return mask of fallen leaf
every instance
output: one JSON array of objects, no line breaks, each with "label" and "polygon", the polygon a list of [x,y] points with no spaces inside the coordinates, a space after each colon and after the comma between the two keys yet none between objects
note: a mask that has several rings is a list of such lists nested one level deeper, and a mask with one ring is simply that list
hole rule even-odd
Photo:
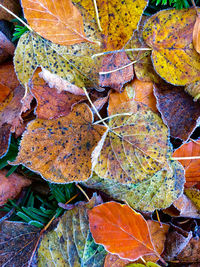
[{"label": "fallen leaf", "polygon": [[7,98],[11,91],[11,89],[10,88],[6,86],[1,83],[0,84],[0,103],[1,103]]},{"label": "fallen leaf", "polygon": [[194,97],[194,101],[195,101],[199,100],[200,96],[200,81],[196,81],[196,82],[191,83],[187,85],[186,84],[185,90],[186,92],[190,94],[190,95]]},{"label": "fallen leaf", "polygon": [[[114,1],[110,0],[106,1],[96,0],[97,6],[100,23],[102,30],[103,42],[103,46],[105,50],[112,50],[121,49],[129,40],[132,36],[133,32],[137,29],[141,16],[148,2],[147,0],[127,0],[123,1],[119,0]],[[81,13],[85,9],[89,15],[90,14],[92,18],[96,18],[96,14],[93,1],[91,0],[73,0],[74,3],[77,3],[80,8]]]},{"label": "fallen leaf", "polygon": [[[178,199],[174,201],[172,207],[173,205],[173,211],[170,206],[168,209],[167,209],[163,211],[171,216],[176,217],[176,216],[183,217],[196,218],[200,218],[200,212],[190,199],[184,194],[178,198]],[[178,214],[176,213],[174,213],[176,212],[178,212]],[[175,212],[174,209],[175,207]]]},{"label": "fallen leaf", "polygon": [[185,191],[186,196],[191,200],[198,209],[199,211],[200,209],[200,190],[195,188],[186,188]]},{"label": "fallen leaf", "polygon": [[101,177],[107,179],[113,179],[121,183],[138,183],[149,179],[160,170],[168,170],[170,174],[171,172],[169,165],[169,160],[170,148],[168,138],[168,132],[167,128],[163,123],[159,116],[151,111],[148,107],[141,103],[133,101],[121,103],[123,104],[116,106],[114,102],[109,103],[109,116],[126,113],[131,115],[122,115],[116,116],[110,119],[109,124],[110,130],[106,138],[99,156],[96,150],[99,151],[99,147],[97,147],[93,154],[93,159],[92,159],[95,172]]},{"label": "fallen leaf", "polygon": [[144,266],[149,267],[161,267],[161,266],[153,262],[146,262],[145,264],[137,263],[132,263],[126,266],[129,267],[146,267]]},{"label": "fallen leaf", "polygon": [[[86,42],[80,44],[76,44],[71,46],[61,46],[50,42],[42,38],[34,33],[28,32],[20,37],[15,53],[14,62],[16,73],[21,83],[24,85],[28,84],[29,80],[32,76],[36,68],[40,66],[46,69],[71,83],[79,87],[90,87],[99,89],[99,69],[100,63],[102,59],[98,57],[94,59],[91,58],[91,55],[99,51],[101,45],[97,44],[93,44]],[[95,28],[90,29],[90,34],[95,36]]]},{"label": "fallen leaf", "polygon": [[127,102],[133,99],[136,101],[143,102],[141,103],[145,104],[150,107],[153,111],[157,112],[156,101],[156,99],[153,92],[153,83],[151,82],[147,82],[141,81],[136,78],[135,79],[125,86],[124,91],[120,94],[116,92],[112,93],[110,96],[108,111],[110,113],[113,106],[117,106],[124,102]]},{"label": "fallen leaf", "polygon": [[185,180],[184,177],[184,172],[183,168],[180,163],[176,162],[172,162],[171,166],[173,173],[166,170],[161,170],[147,180],[142,182],[135,183],[129,184],[122,184],[113,180],[107,179],[103,179],[95,175],[86,182],[84,183],[87,187],[92,188],[98,189],[104,192],[113,198],[121,201],[126,200],[129,205],[133,208],[144,211],[148,211],[152,212],[156,209],[161,209],[169,207],[182,193]]},{"label": "fallen leaf", "polygon": [[16,198],[23,188],[29,186],[31,183],[31,181],[24,177],[20,175],[13,173],[7,177],[6,178],[7,171],[5,170],[1,171],[0,172],[0,206],[4,205],[8,200],[8,199],[12,199]]},{"label": "fallen leaf", "polygon": [[54,119],[59,117],[68,115],[71,111],[73,106],[78,103],[82,101],[86,100],[86,96],[75,95],[68,92],[64,91],[59,92],[56,88],[53,88],[49,87],[49,83],[47,83],[41,78],[36,74],[37,75],[34,75],[29,86],[30,86],[32,94],[33,94],[37,101],[37,107],[35,111],[36,114],[38,118],[43,119]]},{"label": "fallen leaf", "polygon": [[93,237],[96,243],[101,244],[111,253],[116,254],[122,258],[131,260],[135,260],[142,256],[149,254],[154,254],[158,255],[155,249],[151,239],[147,223],[146,222],[142,215],[138,213],[133,210],[127,205],[122,205],[116,202],[109,202],[99,205],[88,211],[90,229]]},{"label": "fallen leaf", "polygon": [[11,125],[6,123],[2,124],[2,127],[0,127],[0,145],[1,143],[0,150],[0,158],[4,155],[5,155],[8,149],[10,140]]},{"label": "fallen leaf", "polygon": [[[21,7],[19,1],[7,0],[0,0],[0,4],[1,4],[8,9],[14,13],[14,14],[19,15],[20,11],[21,11]],[[9,21],[13,19],[13,15],[12,15],[6,11],[1,8],[0,16],[0,20],[7,20]]]},{"label": "fallen leaf", "polygon": [[146,43],[153,49],[152,54],[152,59],[154,67],[156,71],[163,79],[172,84],[177,85],[185,85],[199,80],[200,76],[200,58],[198,54],[195,50],[192,43],[193,28],[195,23],[196,17],[196,10],[192,8],[188,9],[177,10],[175,9],[163,10],[150,17],[147,21],[144,27],[143,33],[143,37]]},{"label": "fallen leaf", "polygon": [[39,236],[39,229],[33,226],[29,225],[25,223],[22,223],[10,221],[5,221],[1,223],[0,246],[0,265],[3,266],[27,266],[36,243]]},{"label": "fallen leaf", "polygon": [[180,228],[173,226],[173,227],[169,233],[168,233],[165,245],[165,252],[164,250],[163,258],[167,261],[171,261],[175,259],[177,255],[179,255],[181,252],[187,245],[191,239],[192,237],[192,232],[189,232],[189,233],[185,231]]},{"label": "fallen leaf", "polygon": [[76,86],[68,82],[62,78],[55,74],[54,74],[47,70],[42,67],[42,71],[40,72],[39,73],[39,77],[44,79],[52,89],[54,86],[59,92],[66,91],[73,94],[78,95],[85,95],[84,91],[83,89]]},{"label": "fallen leaf", "polygon": [[[0,83],[5,86],[6,86],[11,89],[12,92],[16,87],[20,85],[20,84],[15,73],[13,62],[9,61],[0,65]],[[8,78],[9,76],[9,80]]]},{"label": "fallen leaf", "polygon": [[14,45],[6,35],[1,31],[0,32],[0,48],[4,50],[9,54],[13,56],[14,55],[15,47]]},{"label": "fallen leaf", "polygon": [[[186,184],[188,183],[186,182],[200,182],[200,167],[199,169],[200,163],[200,159],[190,159],[188,160],[179,160],[179,161],[183,166],[185,170]],[[173,153],[173,157],[191,157],[199,156],[200,154],[200,140],[196,140],[198,141],[191,141],[187,143],[184,144],[180,147]]]},{"label": "fallen leaf", "polygon": [[79,11],[73,4],[70,0],[65,0],[64,2],[60,0],[55,1],[51,0],[45,0],[47,1],[39,0],[35,0],[34,2],[30,0],[22,0],[22,4],[24,12],[25,17],[33,30],[43,37],[55,43],[63,45],[70,45],[77,44],[83,42],[89,41],[86,36],[84,32],[83,20],[81,15]]},{"label": "fallen leaf", "polygon": [[88,267],[92,266],[97,267],[103,267],[103,264],[106,253],[102,246],[97,245],[94,241],[90,232],[87,211],[93,207],[95,203],[95,199],[93,198],[88,203],[80,202],[71,210],[66,211],[64,215],[61,218],[56,228],[48,233],[44,235],[39,247],[38,252],[38,264],[42,266],[45,264],[48,266],[52,266],[52,262],[56,267],[63,266],[83,266]]},{"label": "fallen leaf", "polygon": [[199,259],[200,249],[200,239],[198,238],[192,238],[184,249],[178,255],[175,260],[178,260],[181,264],[186,263],[184,264],[190,263],[194,264],[195,263],[200,263],[200,257]]},{"label": "fallen leaf", "polygon": [[[131,62],[128,58],[125,52],[120,52],[122,53],[117,53],[109,55],[107,55],[103,58],[102,65],[100,69],[100,86],[105,87],[109,87],[116,90],[116,91],[121,92],[123,85],[133,79],[134,75],[133,68],[133,66],[131,65],[125,68],[123,68],[123,67]],[[120,70],[112,72],[112,73],[105,74],[101,74],[101,72],[106,72],[116,70],[116,69],[120,69]]]},{"label": "fallen leaf", "polygon": [[154,87],[154,94],[156,98],[157,102],[157,107],[161,114],[163,120],[165,124],[169,127],[170,131],[170,135],[176,138],[179,138],[185,141],[187,140],[195,129],[197,125],[198,119],[200,116],[200,107],[199,103],[195,103],[192,98],[184,91],[182,87],[176,87],[172,85],[165,83],[160,83]]},{"label": "fallen leaf", "polygon": [[115,254],[108,253],[105,258],[104,267],[123,267],[128,266],[126,265],[130,263],[130,261],[125,259],[121,259],[120,257]]},{"label": "fallen leaf", "polygon": [[199,54],[200,52],[200,15],[198,12],[196,18],[196,19],[193,30],[193,45],[195,49]]},{"label": "fallen leaf", "polygon": [[92,124],[93,120],[93,115],[89,107],[85,104],[80,104],[75,106],[70,114],[66,116],[51,120],[37,119],[29,123],[26,131],[23,136],[19,153],[16,160],[13,164],[21,164],[42,175],[47,180],[58,183],[64,183],[82,180],[87,180],[91,175],[91,169],[92,165],[91,160],[91,154],[104,134],[106,134],[107,130],[106,126],[94,125]]}]

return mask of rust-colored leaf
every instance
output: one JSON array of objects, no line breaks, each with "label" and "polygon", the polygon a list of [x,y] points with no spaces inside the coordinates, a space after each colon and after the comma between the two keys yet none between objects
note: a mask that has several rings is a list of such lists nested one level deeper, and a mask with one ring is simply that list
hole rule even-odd
[{"label": "rust-colored leaf", "polygon": [[147,21],[144,27],[143,33],[143,37],[146,43],[153,49],[152,54],[152,59],[154,67],[157,73],[164,79],[168,82],[175,85],[185,85],[199,80],[200,76],[200,59],[199,55],[194,48],[192,42],[193,28],[195,23],[196,17],[196,13],[195,9],[191,8],[192,9],[185,9],[179,10],[173,9],[163,10],[150,17]]},{"label": "rust-colored leaf", "polygon": [[10,175],[8,176],[10,177],[6,177],[7,171],[5,170],[1,171],[0,172],[0,206],[4,205],[8,200],[8,199],[12,199],[16,198],[23,188],[24,187],[29,186],[31,183],[31,181],[24,177],[20,175],[14,173]]},{"label": "rust-colored leaf", "polygon": [[41,78],[36,74],[33,78],[30,85],[31,89],[31,91],[36,99],[37,101],[37,106],[36,111],[35,111],[38,118],[43,119],[53,119],[58,118],[58,117],[67,115],[70,113],[73,106],[81,101],[86,100],[86,96],[75,95],[70,93],[66,91],[62,91],[60,92],[55,88],[51,88],[49,87],[49,83],[47,83]]},{"label": "rust-colored leaf", "polygon": [[200,52],[200,14],[197,14],[196,20],[194,25],[193,32],[193,44],[195,49],[199,54]]},{"label": "rust-colored leaf", "polygon": [[135,260],[144,255],[151,254],[157,254],[153,245],[151,239],[147,223],[140,213],[138,213],[131,209],[129,206],[120,204],[115,202],[108,202],[95,207],[90,211],[88,212],[89,216],[89,221],[91,232],[96,243],[104,245],[106,249],[110,252],[118,255],[122,258],[131,260]]},{"label": "rust-colored leaf", "polygon": [[104,134],[107,130],[106,126],[94,125],[92,124],[93,120],[93,115],[89,107],[85,104],[80,104],[75,106],[70,114],[56,119],[49,120],[37,119],[29,123],[29,124],[21,142],[21,147],[16,160],[13,164],[20,164],[20,163],[36,172],[40,173],[45,179],[59,183],[64,183],[81,180],[86,180],[90,177],[92,164],[91,163],[91,154]]},{"label": "rust-colored leaf", "polygon": [[[116,91],[120,92],[124,84],[128,82],[133,79],[134,74],[132,65],[125,68],[122,67],[132,62],[128,59],[128,58],[125,52],[120,52],[122,53],[110,54],[112,55],[107,55],[103,58],[101,70],[100,68],[100,86],[105,87],[109,87],[116,90]],[[118,69],[119,68],[123,68],[119,70],[111,73],[105,74],[101,74],[101,72],[106,72]]]},{"label": "rust-colored leaf", "polygon": [[[179,160],[179,161],[183,166],[185,169],[186,184],[188,182],[200,182],[200,159],[191,159],[189,160]],[[173,153],[173,157],[191,157],[199,156],[200,154],[200,140],[196,140],[198,141],[191,141],[185,144],[184,144]]]},{"label": "rust-colored leaf", "polygon": [[11,90],[10,88],[6,86],[1,83],[0,84],[0,103],[4,101],[8,96],[10,94]]},{"label": "rust-colored leaf", "polygon": [[[13,62],[9,61],[0,65],[0,83],[5,86],[6,86],[11,89],[11,91],[15,89],[16,87],[20,85],[20,84],[15,73]],[[9,80],[8,78],[9,76]]]},{"label": "rust-colored leaf", "polygon": [[197,126],[198,119],[200,116],[200,107],[199,103],[193,101],[193,98],[184,92],[183,88],[171,85],[164,82],[163,83],[157,84],[154,89],[155,96],[157,100],[157,107],[161,114],[163,120],[165,124],[169,127],[170,131],[170,135],[176,138],[179,138],[185,141],[189,138],[191,134]]},{"label": "rust-colored leaf", "polygon": [[37,0],[33,1],[29,0],[22,0],[22,4],[25,16],[28,22],[33,29],[43,37],[55,43],[63,45],[70,45],[88,41],[84,32],[83,21],[80,13],[78,9],[72,4],[71,0],[64,0],[66,1],[58,0],[55,1],[51,0]]}]

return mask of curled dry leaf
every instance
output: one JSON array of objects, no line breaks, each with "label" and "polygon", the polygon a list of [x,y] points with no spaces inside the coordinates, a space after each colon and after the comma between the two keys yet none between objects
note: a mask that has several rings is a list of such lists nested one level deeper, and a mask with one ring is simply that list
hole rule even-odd
[{"label": "curled dry leaf", "polygon": [[[102,30],[103,42],[103,46],[105,50],[112,50],[121,49],[129,40],[132,36],[133,32],[137,29],[141,16],[148,2],[147,0],[127,0],[123,1],[119,0],[114,1],[110,0],[106,1],[96,0],[98,12],[100,23]],[[81,12],[85,9],[89,15],[90,14],[92,18],[96,18],[96,14],[94,6],[94,2],[91,0],[82,0],[84,1],[77,0],[73,0],[73,2],[78,4]]]},{"label": "curled dry leaf", "polygon": [[13,173],[7,177],[6,176],[7,172],[5,169],[4,171],[0,171],[0,206],[4,205],[8,200],[8,199],[12,199],[16,198],[23,188],[24,187],[29,186],[31,183],[31,181],[24,177],[20,175]]},{"label": "curled dry leaf", "polygon": [[100,86],[105,87],[109,87],[116,90],[116,91],[121,92],[123,85],[133,79],[134,74],[132,65],[125,68],[123,68],[123,67],[131,62],[128,58],[125,52],[120,52],[122,53],[117,53],[109,55],[104,56],[100,70],[100,73],[103,72],[107,72],[121,68],[120,70],[112,72],[113,73],[104,74],[100,74],[100,82]]},{"label": "curled dry leaf", "polygon": [[54,119],[59,117],[68,115],[71,111],[73,106],[74,105],[82,101],[86,100],[86,96],[75,95],[65,91],[58,91],[55,87],[51,88],[49,87],[49,83],[46,82],[36,74],[33,77],[30,84],[31,91],[37,101],[37,107],[35,111],[36,114],[38,118],[43,119]]},{"label": "curled dry leaf", "polygon": [[[121,105],[116,106],[114,101],[110,102],[109,107],[109,115],[111,115],[127,113],[131,115],[121,115],[111,118],[109,122],[110,131],[109,131],[104,143],[99,157],[96,158],[97,153],[94,152],[93,162],[93,166],[95,166],[95,171],[100,177],[117,181],[123,183],[138,183],[149,179],[160,170],[168,170],[170,174],[169,157],[170,148],[168,138],[168,132],[167,128],[163,123],[159,116],[151,111],[148,107],[141,103],[130,100],[132,101],[122,103]],[[100,150],[98,146],[96,150]]]},{"label": "curled dry leaf", "polygon": [[43,266],[44,264],[47,266],[52,266],[52,264],[57,267],[64,266],[68,267],[72,266],[99,267],[103,267],[103,264],[106,253],[102,246],[97,245],[94,241],[90,233],[88,217],[87,212],[94,206],[96,201],[95,196],[88,203],[80,202],[71,210],[65,212],[65,213],[61,218],[56,228],[48,233],[44,235],[39,247],[38,252],[38,262],[39,266]]},{"label": "curled dry leaf", "polygon": [[49,120],[37,119],[29,123],[27,129],[22,138],[20,150],[15,162],[12,164],[21,164],[42,175],[47,180],[58,183],[65,183],[73,181],[87,180],[91,175],[91,170],[92,166],[91,159],[91,155],[94,149],[103,136],[107,131],[106,126],[94,125],[92,124],[93,120],[93,115],[89,107],[85,104],[80,104],[75,106],[70,114],[56,119]]},{"label": "curled dry leaf", "polygon": [[[179,161],[183,166],[185,170],[186,184],[192,182],[200,182],[200,167],[199,169],[200,163],[200,159],[191,159],[187,160],[179,160]],[[199,156],[200,154],[200,140],[196,140],[198,141],[191,141],[185,144],[184,144],[180,147],[173,153],[173,157],[192,157]]]},{"label": "curled dry leaf", "polygon": [[135,260],[142,256],[150,254],[154,254],[158,255],[152,242],[149,231],[148,226],[145,220],[142,215],[136,212],[126,205],[122,205],[116,202],[109,202],[99,205],[88,211],[90,228],[93,237],[96,243],[104,245],[107,251],[111,253],[116,254],[122,258],[131,260]]},{"label": "curled dry leaf", "polygon": [[148,19],[144,27],[143,33],[143,37],[146,43],[153,49],[152,54],[152,59],[154,67],[157,73],[164,79],[168,82],[175,85],[185,85],[199,80],[200,74],[200,59],[199,55],[194,48],[192,42],[193,27],[195,23],[196,17],[196,10],[192,8],[188,9],[177,10],[175,9],[163,10],[157,13]]},{"label": "curled dry leaf", "polygon": [[193,30],[193,44],[195,49],[199,54],[200,52],[200,15],[198,12],[197,15]]},{"label": "curled dry leaf", "polygon": [[155,85],[154,89],[154,93],[157,101],[157,107],[161,114],[163,120],[165,124],[169,127],[170,131],[170,135],[176,138],[179,138],[185,141],[188,139],[196,127],[200,116],[200,107],[199,103],[194,102],[191,96],[190,96],[182,89],[184,88],[171,85],[164,82],[159,84]]},{"label": "curled dry leaf", "polygon": [[33,251],[36,243],[39,236],[39,229],[33,226],[23,223],[9,221],[5,221],[1,223],[0,244],[0,265],[3,266],[28,266],[29,261]]},{"label": "curled dry leaf", "polygon": [[64,0],[66,1],[59,0],[55,1],[51,0],[35,0],[34,2],[30,0],[22,0],[22,4],[24,12],[25,17],[32,29],[45,38],[55,43],[63,45],[70,45],[88,41],[84,32],[83,20],[79,11],[72,3],[71,0]]}]

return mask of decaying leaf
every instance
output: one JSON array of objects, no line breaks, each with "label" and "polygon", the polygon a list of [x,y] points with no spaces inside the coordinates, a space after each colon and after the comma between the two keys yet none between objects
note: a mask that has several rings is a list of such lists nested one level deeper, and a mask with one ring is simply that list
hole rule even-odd
[{"label": "decaying leaf", "polygon": [[33,226],[23,223],[9,221],[5,221],[1,224],[0,241],[0,265],[3,266],[27,266],[33,251],[39,235],[39,229]]},{"label": "decaying leaf", "polygon": [[193,30],[193,45],[195,49],[199,54],[200,52],[200,15],[198,12],[196,18],[196,19]]},{"label": "decaying leaf", "polygon": [[[91,55],[97,52],[100,48],[99,44],[93,44],[86,42],[69,46],[61,46],[50,42],[44,39],[38,35],[34,33],[29,32],[22,35],[19,41],[15,53],[14,62],[17,75],[22,84],[27,84],[32,76],[35,69],[40,66],[50,71],[51,73],[56,74],[70,83],[74,84],[79,87],[88,87],[99,88],[99,82],[98,71],[100,64],[101,58],[98,57],[92,60]],[[95,29],[92,28],[93,32],[90,28],[91,35],[93,34],[95,37]]]},{"label": "decaying leaf", "polygon": [[11,89],[10,88],[6,86],[1,83],[0,84],[0,103],[1,103],[7,98],[11,91]]},{"label": "decaying leaf", "polygon": [[[104,49],[108,50],[112,50],[121,49],[129,40],[132,36],[133,32],[137,29],[141,16],[148,2],[147,0],[124,0],[126,1],[118,0],[114,1],[110,0],[106,1],[96,0],[98,12],[101,28],[102,28],[103,44]],[[81,13],[85,9],[89,15],[90,14],[92,18],[96,18],[96,14],[94,6],[94,2],[91,0],[73,0],[73,2],[77,4],[80,9]]]},{"label": "decaying leaf", "polygon": [[200,107],[199,103],[195,103],[192,98],[184,91],[182,87],[176,87],[172,85],[166,83],[162,83],[155,86],[154,91],[157,101],[157,107],[161,114],[163,120],[165,124],[169,127],[170,131],[170,135],[176,138],[179,138],[185,141],[188,139],[196,127],[198,122],[198,118],[200,117]]},{"label": "decaying leaf", "polygon": [[52,266],[52,264],[57,267],[63,266],[67,267],[73,266],[82,267],[80,266],[89,267],[93,266],[96,267],[103,267],[103,264],[106,253],[102,246],[97,245],[94,241],[90,232],[87,211],[93,207],[96,199],[92,198],[89,203],[79,202],[72,210],[66,211],[64,215],[61,218],[56,228],[45,235],[41,241],[40,246],[38,250],[38,254],[39,266]]},{"label": "decaying leaf", "polygon": [[153,211],[156,209],[161,209],[169,207],[182,193],[185,180],[184,177],[184,172],[183,168],[179,162],[173,162],[171,168],[172,166],[173,173],[171,173],[166,170],[160,170],[154,175],[146,181],[140,182],[133,184],[122,184],[118,182],[108,179],[103,179],[97,176],[94,176],[85,183],[85,185],[91,188],[99,189],[109,195],[113,198],[121,201],[126,200],[130,206],[136,209],[144,211]]},{"label": "decaying leaf", "polygon": [[178,260],[181,264],[186,264],[191,263],[190,267],[194,265],[191,265],[197,263],[196,267],[199,266],[200,260],[199,256],[200,252],[200,239],[198,238],[192,238],[183,250],[177,256],[174,260]]},{"label": "decaying leaf", "polygon": [[116,91],[121,92],[123,85],[133,79],[134,74],[132,65],[125,68],[122,67],[132,62],[128,59],[128,58],[125,52],[120,52],[122,53],[110,54],[112,55],[107,55],[103,58],[102,65],[100,71],[101,72],[106,72],[118,69],[119,68],[123,68],[119,70],[111,73],[105,74],[100,74],[100,85],[103,87],[109,87],[116,90]]},{"label": "decaying leaf", "polygon": [[[169,166],[169,158],[170,148],[168,138],[168,132],[167,128],[163,123],[159,116],[151,111],[148,107],[141,103],[133,101],[125,102],[118,106],[114,105],[114,101],[109,104],[109,115],[128,113],[129,115],[120,115],[112,118],[109,122],[110,131],[109,131],[104,143],[99,157],[96,158],[98,154],[94,152],[93,155],[93,166],[95,166],[95,171],[100,177],[108,179],[113,179],[116,181],[123,183],[138,183],[149,179],[160,170],[168,170],[169,173],[172,173]],[[98,146],[96,150],[100,150]]]},{"label": "decaying leaf", "polygon": [[35,112],[38,118],[43,119],[54,119],[59,117],[68,115],[71,111],[73,106],[74,105],[84,100],[86,100],[86,96],[75,95],[68,92],[64,91],[59,92],[56,88],[51,88],[49,87],[49,83],[47,83],[41,78],[36,74],[33,77],[30,84],[31,91],[36,99],[37,101],[37,107]]},{"label": "decaying leaf", "polygon": [[[0,3],[11,11],[15,14],[18,15],[20,13],[21,7],[19,1],[7,0],[0,0]],[[7,20],[9,21],[13,19],[13,16],[4,10],[2,8],[0,14],[0,19]]]},{"label": "decaying leaf", "polygon": [[185,90],[186,92],[190,94],[190,95],[194,97],[194,101],[199,100],[200,96],[200,82],[198,79],[198,81],[191,83],[187,85],[186,84]]},{"label": "decaying leaf", "polygon": [[[200,182],[200,167],[199,169],[200,163],[200,159],[192,159],[188,160],[179,160],[179,161],[183,166],[185,170],[186,183],[195,182]],[[173,153],[173,157],[191,157],[199,156],[200,154],[200,140],[196,140],[198,141],[191,141],[185,144],[184,144],[180,147]]]},{"label": "decaying leaf", "polygon": [[153,49],[152,54],[152,59],[154,67],[157,73],[164,79],[168,82],[175,85],[185,85],[199,80],[200,76],[200,59],[199,55],[194,48],[192,42],[193,28],[195,23],[196,17],[196,10],[192,8],[188,9],[177,10],[175,9],[163,10],[157,13],[148,19],[144,27],[143,33],[143,37],[146,43]]},{"label": "decaying leaf", "polygon": [[8,176],[10,177],[6,177],[7,172],[8,171],[4,170],[0,172],[0,207],[8,201],[8,199],[13,199],[20,193],[23,188],[24,187],[29,186],[31,183],[31,181],[24,177],[20,175],[14,173],[10,175]]},{"label": "decaying leaf", "polygon": [[105,258],[104,267],[123,267],[128,266],[126,265],[130,263],[130,261],[126,259],[122,259],[118,256],[115,254],[108,253]]},{"label": "decaying leaf", "polygon": [[86,180],[91,176],[91,169],[92,165],[91,160],[91,154],[107,130],[106,126],[94,125],[92,124],[93,120],[93,115],[89,107],[85,104],[81,104],[75,106],[70,114],[53,120],[37,119],[29,123],[27,130],[24,134],[21,143],[20,150],[15,162],[12,164],[20,164],[20,163],[34,171],[39,173],[47,180],[58,183],[65,183],[73,181]]},{"label": "decaying leaf", "polygon": [[34,30],[43,37],[55,43],[63,45],[71,45],[83,42],[88,41],[85,35],[84,31],[83,20],[79,11],[72,3],[71,0],[65,0],[64,2],[60,0],[55,1],[51,0],[35,0],[34,2],[30,0],[22,0],[22,4],[25,16],[29,24],[32,28]]},{"label": "decaying leaf", "polygon": [[6,153],[8,149],[10,139],[11,125],[6,123],[4,123],[0,129],[0,145],[1,143],[0,150],[0,159],[5,153],[6,155]]},{"label": "decaying leaf", "polygon": [[15,46],[11,41],[12,32],[10,28],[10,24],[6,21],[1,21],[0,19],[0,49],[3,50],[10,55],[14,56]]},{"label": "decaying leaf", "polygon": [[165,260],[170,261],[175,259],[177,255],[179,255],[181,251],[185,248],[191,239],[192,237],[192,232],[189,232],[189,233],[177,227],[173,227],[169,233],[168,233],[165,245],[165,249],[164,254],[163,256]]},{"label": "decaying leaf", "polygon": [[127,205],[122,205],[116,202],[108,202],[97,206],[88,212],[89,218],[90,229],[93,237],[96,243],[101,244],[111,253],[116,254],[122,258],[131,260],[135,260],[142,256],[150,254],[156,254],[158,255],[152,242],[150,234],[147,223],[141,214],[134,211]]},{"label": "decaying leaf", "polygon": [[[0,65],[0,83],[5,86],[6,86],[11,89],[12,92],[16,87],[20,85],[16,75],[15,72],[13,62],[12,64],[11,60]],[[9,76],[9,80],[8,78]]]}]

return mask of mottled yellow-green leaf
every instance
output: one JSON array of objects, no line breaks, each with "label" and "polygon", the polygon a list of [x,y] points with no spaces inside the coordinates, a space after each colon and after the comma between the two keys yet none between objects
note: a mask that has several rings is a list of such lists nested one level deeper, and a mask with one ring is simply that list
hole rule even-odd
[{"label": "mottled yellow-green leaf", "polygon": [[200,81],[195,81],[197,82],[194,82],[185,86],[185,91],[190,94],[190,95],[194,97],[194,100],[199,100],[200,96]]},{"label": "mottled yellow-green leaf", "polygon": [[[148,2],[147,0],[110,0],[104,1],[100,0],[96,0],[98,10],[98,14],[100,21],[101,29],[102,27],[103,46],[105,50],[113,50],[122,48],[129,40],[132,37],[133,33],[138,27],[139,22],[142,14]],[[73,0],[73,3],[75,3],[79,6],[81,13],[85,10],[94,18],[96,18],[96,14],[94,6],[94,0]]]},{"label": "mottled yellow-green leaf", "polygon": [[170,149],[168,134],[168,130],[161,118],[148,107],[145,104],[131,100],[132,101],[122,103],[119,105],[115,105],[115,101],[110,101],[109,108],[109,114],[110,116],[118,114],[128,113],[131,115],[122,115],[113,117],[109,122],[110,131],[108,133],[99,156],[96,158],[97,153],[93,152],[93,163],[95,166],[95,172],[101,177],[107,179],[112,179],[122,183],[136,183],[148,180],[149,179],[160,170],[167,170],[170,174],[171,170],[169,164]]},{"label": "mottled yellow-green leaf", "polygon": [[88,179],[91,175],[92,170],[91,155],[94,149],[101,139],[103,134],[107,131],[107,127],[100,125],[93,125],[93,114],[89,107],[85,104],[75,105],[71,113],[66,116],[51,120],[41,119],[37,119],[29,123],[27,129],[22,138],[20,150],[14,164],[21,164],[42,175],[47,180],[58,183],[64,183]]},{"label": "mottled yellow-green leaf", "polygon": [[35,33],[27,32],[20,39],[18,43],[17,47],[15,51],[14,62],[15,68],[18,78],[23,85],[27,84],[32,76],[35,69],[39,66],[43,67],[53,73],[56,74],[67,81],[80,87],[86,86],[91,87],[98,89],[99,87],[99,82],[98,69],[100,65],[101,58],[97,57],[92,60],[91,55],[99,51],[100,47],[100,43],[92,43],[86,42],[78,44],[67,46],[63,46],[51,43],[51,42],[41,37]]},{"label": "mottled yellow-green leaf", "polygon": [[144,264],[136,263],[132,263],[125,266],[127,267],[159,267],[161,266],[153,262],[146,262],[145,266]]},{"label": "mottled yellow-green leaf", "polygon": [[39,247],[38,252],[38,266],[41,267],[45,266],[68,267],[92,267],[103,267],[104,259],[107,253],[102,246],[96,244],[93,239],[89,228],[89,224],[87,212],[90,209],[94,206],[95,202],[94,198],[88,203],[81,202],[77,205],[71,210],[65,212],[65,213],[61,218],[56,228],[44,235]]},{"label": "mottled yellow-green leaf", "polygon": [[103,179],[95,175],[86,182],[84,184],[89,187],[98,189],[104,192],[109,195],[113,198],[121,201],[126,200],[132,208],[144,211],[153,211],[156,209],[162,209],[170,206],[182,193],[185,180],[184,175],[184,170],[182,166],[179,162],[173,161],[171,165],[172,172],[168,172],[167,170],[160,170],[150,178],[146,180],[133,184],[122,184],[118,182],[111,180],[107,179]]},{"label": "mottled yellow-green leaf", "polygon": [[148,45],[153,49],[152,54],[152,61],[155,69],[158,74],[164,79],[168,82],[177,85],[185,85],[196,81],[200,79],[200,56],[194,48],[192,43],[193,29],[196,19],[196,10],[192,8],[188,9],[177,10],[175,9],[163,10],[157,13],[148,19],[144,27],[143,33],[143,37],[147,45]]},{"label": "mottled yellow-green leaf", "polygon": [[195,188],[186,188],[185,191],[186,196],[193,202],[198,209],[199,211],[200,209],[200,193],[199,189]]}]

